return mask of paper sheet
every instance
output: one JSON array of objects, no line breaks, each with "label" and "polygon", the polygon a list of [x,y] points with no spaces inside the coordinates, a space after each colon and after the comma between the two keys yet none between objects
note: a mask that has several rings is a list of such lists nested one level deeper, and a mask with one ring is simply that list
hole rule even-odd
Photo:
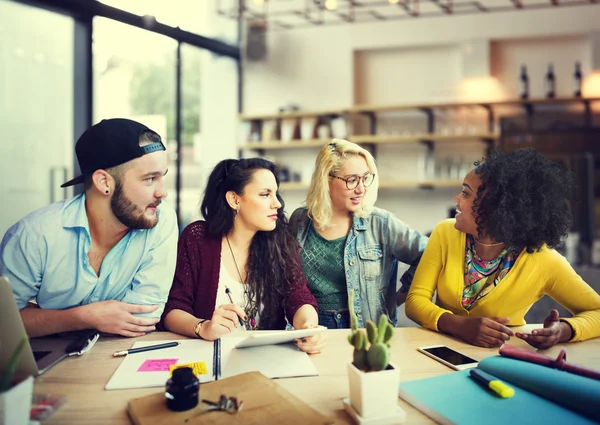
[{"label": "paper sheet", "polygon": [[[122,358],[114,358],[115,363],[122,359],[118,368],[105,386],[105,390],[135,388],[158,387],[164,387],[170,376],[169,368],[150,372],[139,371],[144,364],[157,368],[169,359],[178,359],[177,364],[204,362],[208,373],[197,375],[201,383],[213,381],[213,341],[195,340],[179,340],[179,346],[163,349],[130,354]],[[300,350],[293,344],[268,345],[248,348],[234,349],[235,345],[245,337],[237,335],[222,338],[221,347],[221,378],[237,375],[249,371],[258,371],[270,378],[302,376],[316,376],[318,373],[309,356]],[[165,343],[171,341],[144,341],[135,343],[132,348]]]}]

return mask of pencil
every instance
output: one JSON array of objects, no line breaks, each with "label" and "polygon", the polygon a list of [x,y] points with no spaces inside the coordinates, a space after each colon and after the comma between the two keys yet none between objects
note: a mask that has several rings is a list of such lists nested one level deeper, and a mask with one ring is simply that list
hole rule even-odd
[{"label": "pencil", "polygon": [[142,352],[160,349],[174,347],[179,345],[179,342],[170,342],[156,345],[141,347],[125,350],[114,352],[113,355],[115,357]]}]

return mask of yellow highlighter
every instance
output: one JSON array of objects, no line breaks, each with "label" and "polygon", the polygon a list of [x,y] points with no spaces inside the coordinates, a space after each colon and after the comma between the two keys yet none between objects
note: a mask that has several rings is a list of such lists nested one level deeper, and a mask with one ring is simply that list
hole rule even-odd
[{"label": "yellow highlighter", "polygon": [[497,394],[502,398],[509,398],[513,396],[515,392],[513,388],[510,387],[501,381],[478,368],[470,369],[470,374],[473,379],[478,383],[484,387],[489,389],[493,391]]}]

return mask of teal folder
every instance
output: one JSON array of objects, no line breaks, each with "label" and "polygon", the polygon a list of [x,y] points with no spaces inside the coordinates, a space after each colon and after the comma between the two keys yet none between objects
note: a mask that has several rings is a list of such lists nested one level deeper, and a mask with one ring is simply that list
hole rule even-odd
[{"label": "teal folder", "polygon": [[600,418],[600,381],[517,360],[500,357],[489,357],[479,363],[479,368],[503,381],[515,390],[515,394],[512,398],[503,399],[474,381],[469,375],[469,370],[454,372],[440,376],[401,383],[398,396],[441,424],[473,425],[518,424],[568,425],[597,424]]}]

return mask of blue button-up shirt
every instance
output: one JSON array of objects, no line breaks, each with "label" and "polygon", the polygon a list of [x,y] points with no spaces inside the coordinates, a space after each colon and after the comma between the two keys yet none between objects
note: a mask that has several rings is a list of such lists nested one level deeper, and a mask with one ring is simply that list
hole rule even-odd
[{"label": "blue button-up shirt", "polygon": [[22,310],[33,297],[40,307],[46,309],[65,309],[106,300],[118,300],[126,303],[159,306],[158,310],[142,316],[160,318],[173,280],[176,261],[178,230],[175,211],[164,202],[158,207],[159,221],[153,229],[132,229],[110,250],[104,259],[98,276],[90,264],[87,254],[91,245],[91,239],[85,205],[85,193],[73,198],[55,203],[34,212],[22,219],[7,231],[0,246],[0,274],[9,279],[18,307]]},{"label": "blue button-up shirt", "polygon": [[[368,218],[354,216],[351,228],[347,236],[344,251],[344,268],[349,299],[352,294],[353,308],[357,318],[359,327],[364,327],[367,320],[378,321],[380,314],[386,314],[395,326],[397,320],[397,296],[401,288],[395,277],[398,261],[410,266],[400,280],[401,285],[407,290],[411,283],[419,261],[429,239],[412,229],[390,212],[375,207]],[[308,214],[306,207],[295,210],[290,219],[290,226],[298,241],[302,250],[312,222]]]}]

